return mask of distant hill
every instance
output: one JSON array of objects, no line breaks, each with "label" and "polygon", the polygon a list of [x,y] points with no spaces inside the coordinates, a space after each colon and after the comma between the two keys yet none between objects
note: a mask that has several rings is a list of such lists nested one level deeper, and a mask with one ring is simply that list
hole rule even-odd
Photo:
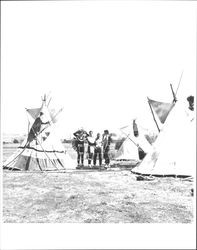
[{"label": "distant hill", "polygon": [[10,133],[3,133],[2,138],[3,143],[12,143],[17,140],[18,142],[22,142],[26,136],[25,134],[21,135],[22,134]]}]

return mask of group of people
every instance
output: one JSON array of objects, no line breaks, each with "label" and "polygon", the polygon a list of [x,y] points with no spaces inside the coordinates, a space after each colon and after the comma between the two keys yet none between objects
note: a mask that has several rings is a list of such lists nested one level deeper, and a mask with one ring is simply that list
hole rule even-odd
[{"label": "group of people", "polygon": [[104,130],[102,137],[100,133],[97,133],[96,138],[93,134],[93,131],[89,131],[89,133],[82,129],[80,129],[73,134],[74,136],[74,146],[77,152],[77,160],[78,168],[84,167],[85,142],[86,143],[88,144],[87,152],[88,156],[88,166],[91,168],[96,166],[97,158],[99,161],[99,166],[102,167],[102,163],[103,157],[105,162],[104,168],[110,168],[110,160],[109,156],[110,144],[112,141],[112,139],[110,135],[108,130]]}]

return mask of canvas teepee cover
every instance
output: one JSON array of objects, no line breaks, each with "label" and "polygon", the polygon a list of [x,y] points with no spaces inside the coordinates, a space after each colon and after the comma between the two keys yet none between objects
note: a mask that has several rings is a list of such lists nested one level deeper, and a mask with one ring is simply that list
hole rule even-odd
[{"label": "canvas teepee cover", "polygon": [[128,135],[123,142],[116,154],[116,158],[114,159],[119,160],[137,160],[138,162],[139,158],[138,153],[138,149],[136,145],[130,140],[129,135]]},{"label": "canvas teepee cover", "polygon": [[[139,128],[135,121],[135,126],[133,126],[133,124],[125,127],[121,129],[121,131],[126,137],[117,153],[116,154],[116,160],[134,160],[138,161],[140,160],[139,157],[138,147],[139,147],[146,153],[150,150],[151,146],[151,145],[146,139],[143,133]],[[137,134],[136,132],[137,130]]]},{"label": "canvas teepee cover", "polygon": [[144,159],[139,166],[132,170],[133,173],[148,175],[163,176],[194,176],[195,172],[196,162],[195,158],[196,146],[195,123],[194,112],[190,111],[186,106],[184,102],[178,101],[166,121],[165,124],[151,150]]},{"label": "canvas teepee cover", "polygon": [[[65,153],[65,148],[61,142],[56,136],[54,132],[55,126],[53,116],[50,111],[46,105],[46,101],[44,99],[41,108],[37,109],[28,109],[27,111],[33,121],[32,124],[31,129],[28,136],[19,147],[15,154],[10,157],[3,165],[4,169],[17,170],[31,170],[29,171],[38,170],[42,171],[47,170],[59,170],[70,169],[75,168],[75,163],[73,159],[72,160],[68,154],[69,153]],[[43,113],[42,118],[42,123],[51,122],[48,124],[42,124],[39,133],[33,138],[30,133],[34,132],[34,129],[32,129],[35,123],[35,120],[41,112]]]}]

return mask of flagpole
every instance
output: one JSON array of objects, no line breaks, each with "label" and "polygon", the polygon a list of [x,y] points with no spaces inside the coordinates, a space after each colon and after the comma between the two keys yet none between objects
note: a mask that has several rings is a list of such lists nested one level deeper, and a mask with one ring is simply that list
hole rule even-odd
[{"label": "flagpole", "polygon": [[160,133],[160,130],[154,115],[151,105],[150,105],[148,97],[147,96],[149,106],[151,110],[152,115],[158,130]]}]

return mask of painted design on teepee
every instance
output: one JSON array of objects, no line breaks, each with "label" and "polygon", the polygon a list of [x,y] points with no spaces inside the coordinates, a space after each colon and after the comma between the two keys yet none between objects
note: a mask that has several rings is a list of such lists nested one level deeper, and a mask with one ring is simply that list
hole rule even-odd
[{"label": "painted design on teepee", "polygon": [[151,156],[151,160],[154,162],[156,162],[159,154],[158,152],[154,152]]}]

